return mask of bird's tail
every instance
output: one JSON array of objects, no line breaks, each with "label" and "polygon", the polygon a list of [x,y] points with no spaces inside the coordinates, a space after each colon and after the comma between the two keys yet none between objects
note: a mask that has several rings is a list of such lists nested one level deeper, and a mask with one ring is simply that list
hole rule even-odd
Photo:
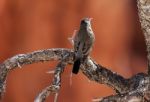
[{"label": "bird's tail", "polygon": [[78,59],[74,62],[72,73],[76,74],[80,71],[79,70],[81,64],[81,61],[82,60]]}]

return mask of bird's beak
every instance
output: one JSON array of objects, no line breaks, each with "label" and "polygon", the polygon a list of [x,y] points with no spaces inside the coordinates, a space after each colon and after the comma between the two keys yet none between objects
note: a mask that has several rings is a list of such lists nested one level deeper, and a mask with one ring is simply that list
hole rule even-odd
[{"label": "bird's beak", "polygon": [[90,21],[94,18],[89,18],[89,22]]}]

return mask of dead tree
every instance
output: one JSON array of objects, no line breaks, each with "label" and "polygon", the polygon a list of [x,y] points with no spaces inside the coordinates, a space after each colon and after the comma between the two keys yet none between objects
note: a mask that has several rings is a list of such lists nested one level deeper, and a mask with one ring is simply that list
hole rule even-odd
[{"label": "dead tree", "polygon": [[[139,73],[128,79],[127,79],[116,73],[111,71],[97,63],[90,57],[89,57],[83,62],[81,66],[81,70],[85,76],[89,78],[89,80],[94,81],[100,84],[104,84],[107,85],[112,88],[116,91],[116,94],[111,96],[96,99],[93,101],[106,102],[150,102],[150,0],[138,0],[137,3],[139,18],[143,32],[144,34],[147,47],[147,51],[148,53],[147,58],[148,60],[147,73]],[[53,49],[41,50],[30,53],[24,54],[19,54],[13,57],[6,60],[1,64],[0,65],[0,94],[1,98],[2,96],[5,91],[6,82],[6,78],[10,71],[15,69],[16,68],[21,67],[24,65],[31,64],[39,62],[47,61],[58,60],[59,62],[55,68],[53,81],[50,86],[49,86],[42,90],[40,94],[35,98],[35,102],[44,102],[47,97],[51,94],[53,93],[57,95],[58,92],[61,87],[61,75],[65,69],[66,64],[72,64],[73,62],[73,58],[74,54],[73,50],[69,49],[59,48],[55,48],[57,49]]]}]

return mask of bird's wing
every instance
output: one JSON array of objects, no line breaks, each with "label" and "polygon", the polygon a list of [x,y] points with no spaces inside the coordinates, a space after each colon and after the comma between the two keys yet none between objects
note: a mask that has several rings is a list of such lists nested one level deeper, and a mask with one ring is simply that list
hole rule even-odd
[{"label": "bird's wing", "polygon": [[88,37],[85,42],[84,45],[83,50],[83,54],[86,55],[87,55],[91,52],[94,40],[95,40],[94,33],[91,31],[86,33],[88,33],[87,36],[88,34],[87,38]]},{"label": "bird's wing", "polygon": [[80,45],[78,45],[80,40],[79,36],[79,34],[80,36],[79,31],[77,31],[74,37],[74,50],[77,51],[79,46]]}]

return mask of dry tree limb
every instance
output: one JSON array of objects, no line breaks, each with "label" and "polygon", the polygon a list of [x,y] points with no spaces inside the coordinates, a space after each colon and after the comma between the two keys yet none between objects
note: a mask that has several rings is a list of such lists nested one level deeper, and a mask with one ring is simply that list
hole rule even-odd
[{"label": "dry tree limb", "polygon": [[136,92],[131,94],[130,93],[128,94],[122,94],[114,95],[102,98],[101,98],[96,102],[148,102],[148,100],[144,98],[143,99],[142,93]]},{"label": "dry tree limb", "polygon": [[[1,93],[1,96],[4,91],[5,87],[5,83],[7,75],[9,71],[22,66],[23,65],[29,64],[46,61],[59,60],[61,61],[64,57],[64,56],[68,56],[65,59],[65,63],[71,64],[72,62],[73,64],[73,58],[74,54],[72,50],[68,49],[59,48],[57,49],[51,49],[36,51],[31,53],[25,54],[20,54],[13,57],[3,62],[0,66],[0,86],[0,95]],[[84,74],[91,80],[93,80],[99,83],[102,83],[112,87],[114,89],[121,93],[128,90],[128,87],[126,87],[126,79],[125,79],[119,75],[115,73],[114,73],[107,69],[97,64],[90,58],[87,58],[83,64],[82,63],[82,68],[81,68]],[[57,72],[57,68],[59,65],[63,63],[59,63],[58,65],[55,72],[56,72]],[[46,88],[49,89],[50,87]],[[60,68],[62,67],[58,67]],[[58,73],[54,73],[56,74]],[[109,76],[111,77],[108,77]]]},{"label": "dry tree limb", "polygon": [[137,0],[138,11],[140,23],[141,23],[142,30],[144,34],[146,42],[148,55],[147,54],[148,64],[148,73],[150,76],[150,0]]},{"label": "dry tree limb", "polygon": [[[103,84],[107,85],[115,90],[118,94],[110,96],[103,98],[101,98],[100,102],[129,102],[133,101],[140,102],[150,102],[150,0],[138,0],[137,2],[139,14],[139,17],[143,31],[145,36],[148,54],[148,74],[140,73],[128,79],[126,79],[119,75],[98,64],[93,60],[89,57],[82,63],[81,70],[85,76],[87,76],[90,80]],[[54,79],[52,85],[44,89],[38,96],[35,101],[36,102],[43,102],[50,93],[56,93],[59,91],[61,83],[61,74],[63,73],[64,67],[68,64],[72,64],[73,60],[74,52],[69,49],[58,48],[54,49],[50,49],[37,51],[31,53],[25,54],[20,54],[8,59],[1,64],[0,65],[0,95],[1,97],[5,90],[7,74],[12,70],[27,64],[30,64],[39,62],[56,60],[60,61],[56,67],[54,75]]]},{"label": "dry tree limb", "polygon": [[[5,61],[0,66],[1,71],[0,76],[0,81],[1,95],[3,92],[5,87],[6,77],[9,71],[14,69],[23,65],[46,61],[58,60],[60,61],[55,70],[54,77],[54,79],[52,85],[44,89],[38,96],[35,101],[36,102],[43,102],[45,99],[49,94],[50,93],[55,93],[59,91],[60,85],[61,73],[63,72],[64,68],[67,64],[72,64],[73,62],[73,58],[74,54],[72,50],[68,49],[49,49],[45,50],[37,51],[31,53],[25,54],[20,54],[13,57]],[[125,94],[130,92],[138,90],[142,90],[142,92],[144,95],[149,97],[149,89],[150,91],[149,85],[150,83],[149,78],[146,74],[140,73],[136,75],[129,79],[126,79],[119,75],[111,71],[104,67],[103,67],[95,62],[89,57],[85,61],[82,65],[81,67],[81,71],[91,80],[98,82],[98,83],[107,85],[117,91],[118,93],[117,95]]]},{"label": "dry tree limb", "polygon": [[52,83],[53,84],[47,87],[43,90],[42,91],[35,100],[34,102],[44,102],[49,95],[50,93],[54,93],[57,94],[60,88],[61,84],[61,74],[63,71],[66,64],[65,62],[64,64],[60,62],[57,66],[54,74],[54,78]]},{"label": "dry tree limb", "polygon": [[60,61],[56,67],[54,74],[54,76],[53,80],[52,85],[51,85],[47,87],[43,90],[42,91],[37,97],[34,102],[44,102],[49,95],[51,93],[55,93],[56,95],[55,101],[53,102],[57,102],[57,94],[60,88],[61,84],[61,74],[63,73],[64,69],[67,64],[66,57],[67,59],[67,55],[65,56],[64,57],[61,61]]},{"label": "dry tree limb", "polygon": [[127,84],[128,84],[127,81],[128,80],[124,78],[116,73],[109,70],[107,69],[109,68],[106,68],[98,64],[90,58],[86,59],[86,60],[82,66],[81,69],[84,74],[85,75],[91,80],[97,82],[101,84],[105,84],[110,87],[114,89],[117,93],[122,93],[127,92],[128,89],[129,91],[129,88]]},{"label": "dry tree limb", "polygon": [[106,97],[93,99],[94,102],[149,102],[150,100],[150,77],[147,75],[143,73],[140,73],[136,75],[129,79],[128,80],[128,84],[130,88],[129,88],[128,92],[118,94],[109,96]]},{"label": "dry tree limb", "polygon": [[[68,63],[71,63],[72,59],[70,58],[74,58],[71,56],[73,56],[73,52],[71,50],[58,48],[59,49],[53,49],[41,50],[26,54],[20,54],[8,59],[1,64],[0,65],[0,95],[1,97],[5,90],[6,82],[5,84],[7,75],[8,74],[10,70],[15,70],[13,69],[18,68],[24,65],[31,64],[33,63],[46,61],[59,60],[63,59],[63,57],[67,55],[69,57],[65,59],[68,60]],[[68,55],[69,54],[71,55]]]}]

